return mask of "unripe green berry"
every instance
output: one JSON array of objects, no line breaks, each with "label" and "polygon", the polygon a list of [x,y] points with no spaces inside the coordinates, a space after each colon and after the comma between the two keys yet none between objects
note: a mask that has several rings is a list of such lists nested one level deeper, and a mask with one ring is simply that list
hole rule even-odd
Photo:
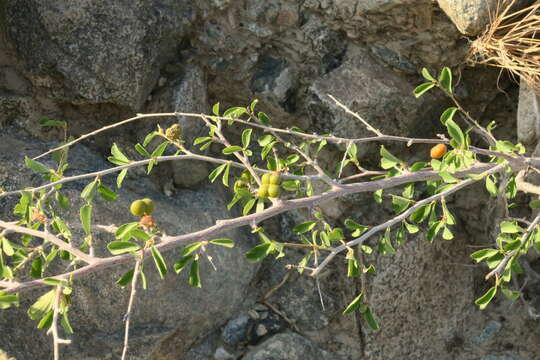
[{"label": "unripe green berry", "polygon": [[269,179],[269,184],[275,185],[279,185],[281,181],[280,174],[276,172],[272,174],[271,175]]},{"label": "unripe green berry", "polygon": [[275,198],[279,197],[280,193],[280,186],[275,184],[270,184],[268,188],[268,196],[271,198]]},{"label": "unripe green berry", "polygon": [[137,200],[131,203],[130,209],[131,213],[136,216],[142,216],[145,214],[146,210],[146,205],[144,201],[142,200]]},{"label": "unripe green berry", "polygon": [[246,171],[243,171],[240,177],[241,180],[249,183],[251,180],[251,176],[248,170],[244,170]]},{"label": "unripe green berry", "polygon": [[238,192],[238,190],[242,188],[246,188],[248,187],[247,183],[241,180],[237,180],[234,185],[234,191],[237,192]]},{"label": "unripe green berry", "polygon": [[262,184],[258,191],[258,197],[263,198],[267,197],[268,193],[269,184]]},{"label": "unripe green berry", "polygon": [[141,201],[143,201],[146,207],[145,212],[146,215],[150,215],[153,213],[155,206],[154,201],[148,198],[145,198]]},{"label": "unripe green berry", "polygon": [[263,174],[261,178],[262,184],[270,184],[270,180],[271,174],[267,173]]}]

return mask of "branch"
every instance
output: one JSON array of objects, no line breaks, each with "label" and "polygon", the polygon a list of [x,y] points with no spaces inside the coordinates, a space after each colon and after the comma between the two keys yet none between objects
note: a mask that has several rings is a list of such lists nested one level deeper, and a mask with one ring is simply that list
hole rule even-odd
[{"label": "branch", "polygon": [[[441,179],[436,171],[419,171],[390,178],[368,182],[335,186],[330,190],[322,194],[304,198],[280,201],[262,212],[225,220],[217,220],[216,224],[205,229],[187,234],[175,236],[164,236],[156,247],[159,251],[167,251],[191,243],[211,239],[222,233],[244,226],[250,226],[290,210],[314,206],[322,202],[349,194],[363,192],[372,192],[377,190],[390,188],[413,182]],[[59,280],[66,280],[72,278],[78,278],[88,274],[129,262],[134,260],[132,253],[105,258],[99,258],[93,263],[73,271],[52,277]],[[479,164],[467,170],[456,173],[454,177],[462,177],[472,174],[478,174],[486,172],[492,173],[500,170],[501,165],[489,164]],[[48,285],[41,280],[33,280],[5,289],[5,293],[16,293]],[[466,180],[467,184],[472,180]]]},{"label": "branch", "polygon": [[63,250],[67,251],[82,260],[89,264],[92,264],[99,260],[96,258],[89,255],[71,246],[66,242],[57,237],[52,234],[45,231],[40,231],[27,228],[16,225],[0,220],[0,227],[10,230],[17,233],[25,234],[40,238],[46,241],[49,241]]},{"label": "branch", "polygon": [[[33,192],[52,187],[57,185],[84,179],[91,178],[100,177],[118,172],[124,169],[128,169],[143,166],[154,160],[159,163],[168,161],[185,160],[193,159],[220,164],[231,163],[231,166],[238,168],[245,168],[244,165],[236,162],[232,162],[229,160],[214,158],[207,156],[190,153],[187,155],[178,155],[162,156],[151,159],[147,159],[131,162],[131,163],[107,169],[89,173],[62,178],[60,180],[32,188],[27,188],[0,193],[0,198],[19,194],[23,191],[28,191]],[[302,180],[304,181],[309,180],[319,179],[319,175],[308,176],[310,175],[303,175],[283,174],[282,177],[287,179]],[[257,168],[256,171],[262,173],[272,173],[272,171]]]},{"label": "branch", "polygon": [[[379,225],[372,228],[358,238],[348,242],[335,248],[312,272],[310,276],[317,276],[320,272],[335,256],[348,248],[361,244],[377,232],[385,230],[404,220],[417,209],[432,202],[449,195],[461,189],[478,181],[474,179],[468,179],[459,183],[455,186],[447,190],[418,202],[403,213]],[[505,163],[496,166],[482,173],[483,176],[489,175],[504,170]]]},{"label": "branch", "polygon": [[131,291],[127,311],[124,317],[125,323],[125,330],[124,343],[121,360],[125,360],[127,355],[129,336],[129,330],[131,314],[132,309],[134,301],[136,295],[136,291],[138,279],[140,273],[141,263],[144,258],[136,260],[133,277],[131,285]]}]

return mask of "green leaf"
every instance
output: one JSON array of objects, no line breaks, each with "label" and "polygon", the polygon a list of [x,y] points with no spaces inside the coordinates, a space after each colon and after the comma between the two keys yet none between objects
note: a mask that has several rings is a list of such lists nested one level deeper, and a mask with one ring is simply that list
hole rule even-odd
[{"label": "green leaf", "polygon": [[443,112],[440,117],[440,120],[444,126],[445,125],[448,120],[452,120],[454,116],[458,109],[455,107],[450,107]]},{"label": "green leaf", "polygon": [[485,180],[485,185],[487,190],[492,197],[497,197],[498,193],[498,189],[495,183],[492,179],[492,176],[487,176]]},{"label": "green leaf", "polygon": [[248,215],[255,204],[257,200],[257,198],[253,198],[249,200],[248,200],[244,206],[243,210],[243,214],[244,216]]},{"label": "green leaf", "polygon": [[449,67],[444,67],[440,74],[439,79],[438,81],[443,89],[450,93],[452,93],[452,73]]},{"label": "green leaf", "polygon": [[229,185],[229,176],[231,163],[229,161],[226,165],[225,170],[222,177],[222,182],[224,186],[228,187]]},{"label": "green leaf", "polygon": [[55,290],[51,290],[40,297],[39,297],[37,301],[28,309],[28,315],[31,320],[36,320],[41,318],[46,315],[48,311],[52,308],[55,294]]},{"label": "green leaf", "polygon": [[97,192],[98,183],[96,179],[85,186],[85,187],[81,193],[81,198],[88,202],[91,202],[95,196]]},{"label": "green leaf", "polygon": [[385,147],[381,145],[380,151],[381,159],[381,167],[384,169],[390,169],[401,162],[400,160],[388,151]]},{"label": "green leaf", "polygon": [[131,269],[124,273],[120,279],[116,281],[117,284],[123,287],[124,287],[131,282],[134,275],[134,269]]},{"label": "green leaf", "polygon": [[418,86],[413,90],[413,94],[415,95],[416,98],[422,97],[421,96],[435,86],[435,84],[430,82],[425,82]]},{"label": "green leaf", "polygon": [[220,106],[220,104],[218,101],[217,103],[213,105],[212,110],[213,114],[217,116],[221,115],[220,114],[219,110]]},{"label": "green leaf", "polygon": [[210,243],[216,245],[225,247],[229,248],[233,248],[234,246],[234,241],[228,238],[220,238],[216,239],[210,240]]},{"label": "green leaf", "polygon": [[167,147],[170,143],[169,141],[166,141],[162,143],[157,147],[155,148],[151,155],[152,158],[156,158],[162,156]]},{"label": "green leaf", "polygon": [[448,227],[445,226],[443,231],[442,238],[445,240],[452,240],[454,237],[453,233],[451,231]]},{"label": "green leaf", "polygon": [[124,164],[120,164],[120,165],[127,164],[131,161],[123,154],[115,142],[113,145],[111,148],[111,153],[114,158]]},{"label": "green leaf", "polygon": [[42,257],[40,256],[39,256],[32,262],[31,269],[31,276],[34,278],[41,278],[43,273],[42,261]]},{"label": "green leaf", "polygon": [[199,269],[199,263],[197,259],[195,259],[191,264],[189,277],[188,281],[191,286],[201,288],[200,276]]},{"label": "green leaf", "polygon": [[107,244],[107,248],[108,248],[112,255],[117,255],[129,252],[133,252],[139,250],[140,246],[137,244],[127,241],[114,241]]},{"label": "green leaf", "polygon": [[240,146],[234,145],[232,146],[230,146],[223,149],[222,152],[223,154],[227,155],[231,154],[235,152],[241,151],[244,149]]},{"label": "green leaf", "polygon": [[369,327],[373,330],[377,330],[379,329],[379,325],[374,316],[370,308],[368,306],[364,312],[364,318]]},{"label": "green leaf", "polygon": [[267,126],[271,125],[270,124],[270,120],[268,116],[263,112],[259,112],[257,116],[259,121],[263,124]]},{"label": "green leaf", "polygon": [[70,199],[59,192],[57,191],[55,194],[55,199],[59,206],[64,209],[68,209],[70,206]]},{"label": "green leaf", "polygon": [[485,309],[490,302],[494,297],[498,288],[495,286],[489,289],[484,295],[479,298],[475,300],[475,304],[479,306],[480,310],[481,310]]},{"label": "green leaf", "polygon": [[241,135],[242,140],[243,148],[246,149],[249,147],[251,141],[252,129],[248,128],[250,129],[245,129],[242,133],[242,137]]},{"label": "green leaf", "polygon": [[261,136],[258,140],[259,145],[262,147],[266,146],[267,145],[274,140],[274,137],[272,135],[266,134],[268,135]]},{"label": "green leaf", "polygon": [[392,199],[392,207],[395,213],[399,214],[406,210],[409,206],[411,204],[411,200],[399,196],[393,195],[391,195]]},{"label": "green leaf", "polygon": [[117,188],[121,188],[122,184],[123,181],[128,172],[128,169],[126,168],[122,170],[121,171],[117,178]]},{"label": "green leaf", "polygon": [[159,273],[162,280],[167,273],[167,266],[161,254],[158,249],[154,246],[150,248],[153,259],[154,259],[155,265]]},{"label": "green leaf", "polygon": [[140,144],[138,142],[135,146],[136,151],[141,155],[147,158],[149,158],[151,157],[150,153]]},{"label": "green leaf", "polygon": [[418,232],[419,231],[419,227],[416,225],[405,222],[404,223],[406,228],[409,234],[413,234]]},{"label": "green leaf", "polygon": [[193,243],[192,243],[185,246],[182,251],[181,254],[182,257],[185,257],[191,254],[197,250],[202,244],[202,242],[198,241]]},{"label": "green leaf", "polygon": [[100,183],[98,186],[98,191],[102,198],[107,201],[113,201],[117,198],[117,194],[115,192],[108,188],[104,186]]},{"label": "green leaf", "polygon": [[533,200],[529,202],[529,206],[534,209],[535,208],[539,208],[540,206],[540,200]]},{"label": "green leaf", "polygon": [[138,226],[138,222],[130,222],[132,223],[127,223],[120,226],[118,228],[115,233],[115,237],[120,240],[128,240],[130,239],[132,235],[132,231],[134,231]]},{"label": "green leaf", "polygon": [[359,274],[359,268],[358,263],[354,258],[352,259],[348,259],[348,269],[347,276],[350,277],[357,277]]},{"label": "green leaf", "polygon": [[228,109],[224,112],[223,117],[238,118],[239,118],[248,111],[247,110],[247,109],[243,107],[233,107]]},{"label": "green leaf", "polygon": [[190,255],[191,256],[183,257],[178,261],[178,262],[173,265],[174,269],[177,274],[181,272],[184,268],[186,264],[194,258],[194,256]]},{"label": "green leaf", "polygon": [[466,144],[465,139],[465,137],[460,127],[453,120],[449,119],[446,121],[446,125],[448,132],[448,133],[452,139],[456,142],[458,146],[462,146]]},{"label": "green leaf", "polygon": [[502,221],[500,226],[501,228],[501,232],[504,233],[517,233],[522,232],[522,229],[518,226],[516,222],[504,221]]},{"label": "green leaf", "polygon": [[64,330],[67,334],[73,334],[74,332],[70,324],[67,311],[65,311],[61,319],[61,324]]},{"label": "green leaf", "polygon": [[46,313],[46,314],[40,321],[37,326],[37,328],[44,329],[49,329],[52,324],[54,313],[54,312],[55,311],[51,310]]},{"label": "green leaf", "polygon": [[261,152],[261,159],[263,159],[264,160],[273,147],[277,142],[278,141],[273,141],[268,144],[264,146],[263,150]]},{"label": "green leaf", "polygon": [[299,189],[300,185],[300,181],[298,180],[290,180],[286,181],[283,181],[281,185],[282,188],[287,191],[296,191]]},{"label": "green leaf", "polygon": [[253,262],[258,262],[265,258],[267,256],[268,256],[271,250],[271,245],[273,245],[269,242],[265,242],[265,243],[260,244],[255,247],[246,253],[245,255],[248,261]]},{"label": "green leaf", "polygon": [[383,189],[379,189],[373,193],[375,201],[380,204],[383,200],[382,196],[383,192]]},{"label": "green leaf", "polygon": [[434,77],[429,73],[428,69],[424,67],[421,71],[422,76],[427,80],[434,82],[436,81]]},{"label": "green leaf", "polygon": [[499,254],[499,251],[494,249],[481,249],[471,254],[470,257],[476,261],[477,263],[496,255]]},{"label": "green leaf", "polygon": [[345,315],[353,312],[359,309],[362,305],[363,293],[360,293],[347,307],[343,312],[342,314]]},{"label": "green leaf", "polygon": [[88,204],[86,204],[80,208],[80,218],[82,226],[83,229],[86,235],[90,235],[91,233],[91,223],[92,209],[92,205]]},{"label": "green leaf", "polygon": [[199,137],[194,140],[193,145],[198,145],[207,141],[211,140],[213,138],[209,137]]},{"label": "green leaf", "polygon": [[[10,242],[7,238],[3,237],[1,238],[0,239],[0,240],[4,253],[9,257],[13,256],[15,252]],[[0,254],[0,258],[1,260],[1,256]]]},{"label": "green leaf", "polygon": [[223,171],[227,165],[228,163],[224,164],[223,164],[215,168],[208,176],[212,184]]},{"label": "green leaf", "polygon": [[19,295],[17,294],[11,295],[7,295],[0,291],[0,309],[4,309],[8,308],[13,305],[18,306],[19,302]]},{"label": "green leaf", "polygon": [[25,165],[33,171],[39,173],[49,173],[50,169],[41,163],[25,156]]},{"label": "green leaf", "polygon": [[59,286],[68,287],[68,285],[67,281],[53,278],[44,278],[42,281],[46,284],[52,286]]},{"label": "green leaf", "polygon": [[501,289],[503,293],[509,300],[513,301],[517,300],[520,296],[521,295],[520,291],[514,291],[505,287],[506,286],[501,286]]},{"label": "green leaf", "polygon": [[47,118],[43,118],[39,121],[39,125],[45,127],[66,127],[67,125],[68,124],[64,121],[55,120],[51,120]]},{"label": "green leaf", "polygon": [[297,225],[293,228],[293,232],[297,234],[302,234],[311,230],[315,227],[316,223],[315,221],[306,221],[308,222],[304,222]]},{"label": "green leaf", "polygon": [[149,133],[145,138],[143,142],[143,146],[146,147],[158,133],[159,132],[154,131],[154,132]]},{"label": "green leaf", "polygon": [[452,176],[449,172],[445,170],[442,170],[438,172],[439,175],[445,183],[449,183],[450,184],[459,182],[459,179],[456,178]]}]

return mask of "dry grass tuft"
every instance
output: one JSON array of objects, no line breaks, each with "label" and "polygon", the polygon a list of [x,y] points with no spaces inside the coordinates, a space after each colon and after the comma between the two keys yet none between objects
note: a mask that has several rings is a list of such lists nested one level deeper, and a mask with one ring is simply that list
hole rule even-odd
[{"label": "dry grass tuft", "polygon": [[472,43],[468,58],[469,62],[489,65],[507,69],[518,81],[520,77],[540,95],[540,0],[521,10],[515,8],[516,0],[500,0],[496,8],[491,15],[491,21],[485,32]]}]

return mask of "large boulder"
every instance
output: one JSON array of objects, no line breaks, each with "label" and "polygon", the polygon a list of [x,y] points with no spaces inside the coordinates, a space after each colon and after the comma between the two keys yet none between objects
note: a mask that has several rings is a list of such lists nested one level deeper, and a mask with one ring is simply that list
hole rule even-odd
[{"label": "large boulder", "polygon": [[160,1],[125,0],[112,2],[79,0],[75,1],[56,0],[45,2],[34,0],[7,0],[5,4],[7,27],[20,59],[24,61],[24,72],[35,87],[47,89],[51,97],[75,103],[113,103],[139,109],[158,80],[159,70],[163,63],[175,55],[175,49],[181,42],[192,20],[193,10],[190,2],[166,0]]}]

